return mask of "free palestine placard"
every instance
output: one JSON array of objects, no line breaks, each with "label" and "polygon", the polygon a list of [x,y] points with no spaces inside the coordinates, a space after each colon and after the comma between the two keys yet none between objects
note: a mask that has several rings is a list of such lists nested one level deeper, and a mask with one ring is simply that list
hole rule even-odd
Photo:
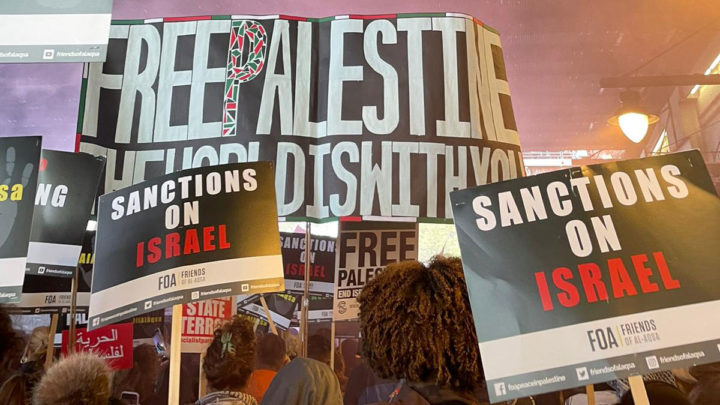
[{"label": "free palestine placard", "polygon": [[336,269],[333,320],[356,320],[359,316],[359,305],[357,301],[358,296],[367,282],[384,270],[388,264],[407,260],[416,260],[418,253],[418,223],[370,221],[359,222],[341,221],[338,238]]}]

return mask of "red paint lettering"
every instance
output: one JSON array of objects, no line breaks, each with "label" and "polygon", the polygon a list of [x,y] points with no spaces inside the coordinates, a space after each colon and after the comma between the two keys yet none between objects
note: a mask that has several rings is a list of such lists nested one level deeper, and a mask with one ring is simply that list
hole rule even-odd
[{"label": "red paint lettering", "polygon": [[653,257],[657,265],[659,273],[661,277],[664,286],[667,290],[676,289],[680,288],[680,282],[677,280],[672,278],[663,253],[661,252],[654,252]]},{"label": "red paint lettering", "polygon": [[213,231],[214,231],[214,227],[204,227],[203,230],[203,250],[204,252],[213,251],[216,249],[215,245],[212,243],[215,239]]},{"label": "red paint lettering", "polygon": [[565,267],[559,267],[554,270],[552,274],[553,281],[557,288],[563,292],[556,295],[560,304],[566,307],[575,307],[579,302],[579,294],[577,288],[571,283],[567,281],[573,278],[571,270]]},{"label": "red paint lettering", "polygon": [[598,300],[607,300],[608,296],[605,284],[603,284],[601,271],[598,265],[594,263],[587,263],[578,265],[578,269],[588,303],[598,302]]},{"label": "red paint lettering", "polygon": [[535,272],[535,278],[543,308],[545,311],[549,311],[553,309],[553,305],[546,279],[544,272]]},{"label": "red paint lettering", "polygon": [[162,240],[158,237],[154,237],[148,241],[148,245],[147,248],[149,252],[147,259],[148,263],[155,263],[159,261],[162,256],[162,251],[159,245],[161,244]]},{"label": "red paint lettering", "polygon": [[620,298],[625,296],[625,292],[629,296],[637,295],[637,291],[621,259],[619,258],[608,259],[608,264],[610,275],[614,298]]},{"label": "red paint lettering", "polygon": [[186,232],[185,237],[183,253],[185,255],[195,253],[200,253],[200,248],[197,231],[196,229],[188,229]]},{"label": "red paint lettering", "polygon": [[647,255],[643,254],[633,255],[631,258],[642,292],[645,293],[655,292],[659,291],[659,286],[655,283],[651,282],[649,279],[652,274],[651,269],[644,266],[644,265],[648,260]]}]

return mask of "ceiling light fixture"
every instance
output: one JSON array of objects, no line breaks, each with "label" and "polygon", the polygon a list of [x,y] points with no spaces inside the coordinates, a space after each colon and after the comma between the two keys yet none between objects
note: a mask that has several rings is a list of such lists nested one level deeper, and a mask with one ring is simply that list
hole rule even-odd
[{"label": "ceiling light fixture", "polygon": [[622,106],[615,115],[608,119],[608,123],[612,125],[619,126],[625,136],[633,142],[638,143],[643,140],[647,133],[649,126],[655,123],[659,120],[658,116],[646,112],[641,103],[640,93],[633,90],[625,90],[620,96]]}]

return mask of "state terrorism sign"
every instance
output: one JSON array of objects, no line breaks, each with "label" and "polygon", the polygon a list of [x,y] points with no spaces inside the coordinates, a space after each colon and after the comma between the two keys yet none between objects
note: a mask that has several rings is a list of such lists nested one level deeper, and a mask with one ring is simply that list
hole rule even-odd
[{"label": "state terrorism sign", "polygon": [[711,321],[720,313],[720,274],[717,270],[717,249],[720,244],[720,203],[699,151],[689,152],[575,168],[454,192],[451,196],[469,294],[491,401],[495,402],[540,393],[720,360],[720,324]]},{"label": "state terrorism sign", "polygon": [[367,282],[384,270],[388,264],[407,260],[416,260],[418,255],[418,228],[417,223],[400,222],[379,222],[367,221],[361,222],[341,221],[338,237],[333,317],[334,321],[354,320],[359,318],[359,306],[357,298]]},{"label": "state terrorism sign", "polygon": [[27,253],[34,207],[34,201],[37,184],[38,171],[41,149],[41,137],[1,137],[0,143],[0,303],[14,303],[20,300],[25,272]]},{"label": "state terrorism sign", "polygon": [[285,16],[224,16],[115,21],[111,28],[106,62],[85,65],[79,122],[80,150],[107,157],[108,167],[103,189],[107,192],[183,169],[234,162],[275,161],[278,216],[289,218],[318,219],[351,216],[450,218],[448,191],[522,176],[523,164],[498,32],[469,16],[448,13],[371,16],[344,16],[316,19]]},{"label": "state terrorism sign", "polygon": [[223,297],[221,298],[215,298],[203,301],[193,302],[183,305],[182,331],[181,336],[182,352],[187,353],[201,353],[205,351],[214,338],[214,331],[232,318],[235,312],[232,307],[232,297]]},{"label": "state terrorism sign", "polygon": [[307,266],[310,279],[309,292],[313,294],[321,294],[330,295],[334,293],[335,251],[336,239],[331,237],[315,236],[310,237],[310,266],[306,265],[305,255],[306,241],[304,234],[287,233],[283,232],[281,236],[281,243],[284,267],[285,289],[292,293],[304,293],[304,273]]},{"label": "state terrorism sign", "polygon": [[270,162],[231,164],[191,169],[156,178],[100,197],[89,319],[90,329],[165,307],[195,301],[246,293],[282,291],[284,286],[275,201],[273,168]]},{"label": "state terrorism sign", "polygon": [[26,270],[27,274],[37,274],[46,276],[73,277],[82,248],[82,241],[96,196],[105,161],[103,157],[97,157],[84,153],[76,153],[42,150],[41,159],[30,240]]}]

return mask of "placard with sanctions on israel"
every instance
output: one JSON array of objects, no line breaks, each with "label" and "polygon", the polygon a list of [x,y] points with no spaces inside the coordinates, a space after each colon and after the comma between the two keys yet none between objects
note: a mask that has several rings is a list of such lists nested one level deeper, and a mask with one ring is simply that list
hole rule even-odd
[{"label": "placard with sanctions on israel", "polygon": [[283,268],[278,231],[273,168],[270,162],[239,163],[185,170],[150,180],[100,197],[94,269],[89,312],[89,328],[94,328],[154,310],[188,302],[240,294],[280,291],[284,290]]},{"label": "placard with sanctions on israel", "polygon": [[454,192],[451,197],[469,294],[491,401],[495,402],[663,370],[686,367],[720,360],[720,324],[710,321],[720,313],[720,274],[717,270],[717,250],[720,245],[720,203],[699,151],[682,153],[575,168]]}]

